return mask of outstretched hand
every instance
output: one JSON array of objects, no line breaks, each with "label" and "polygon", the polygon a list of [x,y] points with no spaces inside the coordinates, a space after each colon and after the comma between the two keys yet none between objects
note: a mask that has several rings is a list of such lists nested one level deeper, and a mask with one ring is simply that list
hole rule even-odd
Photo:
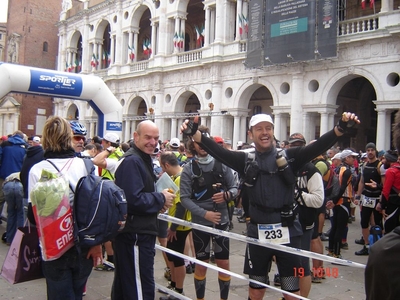
[{"label": "outstretched hand", "polygon": [[192,139],[196,142],[201,142],[201,134],[198,130],[199,122],[199,116],[195,116],[193,120],[194,121],[191,121],[188,119],[185,120],[180,127],[180,132],[183,133],[184,133],[192,137]]},{"label": "outstretched hand", "polygon": [[342,135],[347,132],[348,129],[353,127],[358,124],[360,124],[360,119],[359,121],[358,116],[353,113],[349,112],[344,112],[338,122],[335,128],[336,128],[339,134],[336,135]]},{"label": "outstretched hand", "polygon": [[197,116],[195,116],[193,120],[194,121],[191,121],[188,119],[185,120],[182,124],[180,128],[181,133],[184,133],[190,136],[192,136],[197,132],[198,126],[199,117]]}]

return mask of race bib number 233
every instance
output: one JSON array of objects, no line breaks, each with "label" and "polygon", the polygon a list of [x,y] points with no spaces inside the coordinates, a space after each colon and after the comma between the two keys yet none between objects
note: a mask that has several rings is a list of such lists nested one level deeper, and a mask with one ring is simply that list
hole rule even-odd
[{"label": "race bib number 233", "polygon": [[282,227],[282,223],[278,223],[276,224],[258,224],[258,237],[260,241],[261,242],[265,243],[282,244],[286,244],[290,242],[289,230],[288,227]]}]

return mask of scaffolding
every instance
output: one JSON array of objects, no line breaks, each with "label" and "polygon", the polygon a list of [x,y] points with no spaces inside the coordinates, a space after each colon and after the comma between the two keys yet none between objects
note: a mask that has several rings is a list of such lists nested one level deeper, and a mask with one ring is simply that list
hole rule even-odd
[{"label": "scaffolding", "polygon": [[145,116],[128,116],[124,117],[124,120],[131,121],[142,120],[163,119],[173,119],[171,118],[179,119],[183,119],[183,118],[187,119],[192,118],[196,116],[204,117],[223,116],[230,116],[230,113],[226,111],[222,111],[220,112],[208,112],[186,113],[179,113],[169,114],[157,115],[148,113],[147,112]]}]

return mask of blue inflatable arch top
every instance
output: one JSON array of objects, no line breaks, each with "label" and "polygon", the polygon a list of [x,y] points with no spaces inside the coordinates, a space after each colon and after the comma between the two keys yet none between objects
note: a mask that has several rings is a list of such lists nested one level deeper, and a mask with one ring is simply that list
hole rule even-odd
[{"label": "blue inflatable arch top", "polygon": [[88,101],[90,105],[98,115],[98,135],[103,136],[108,132],[112,132],[117,133],[121,138],[122,130],[122,106],[101,78],[91,75],[84,75],[50,70],[30,67],[0,62],[0,99],[10,92],[44,95],[48,96]]}]

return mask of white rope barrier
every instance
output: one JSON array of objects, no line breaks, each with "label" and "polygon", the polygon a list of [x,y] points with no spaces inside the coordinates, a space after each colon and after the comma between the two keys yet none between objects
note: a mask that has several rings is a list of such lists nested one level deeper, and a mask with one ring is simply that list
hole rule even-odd
[{"label": "white rope barrier", "polygon": [[335,264],[361,268],[365,268],[365,265],[360,263],[354,262],[349,260],[345,260],[328,256],[325,255],[287,246],[275,244],[264,243],[255,238],[248,237],[238,234],[227,231],[221,230],[190,222],[177,218],[169,216],[165,214],[159,214],[158,219],[167,221],[181,225],[186,226],[206,232],[212,234],[222,236],[233,239],[248,243],[277,250],[288,253],[302,256],[314,259],[330,262]]},{"label": "white rope barrier", "polygon": [[[195,265],[201,265],[219,272],[224,273],[233,277],[257,284],[273,290],[279,292],[298,298],[298,299],[309,300],[309,299],[292,293],[258,281],[251,279],[247,277],[219,267],[208,263],[203,261],[198,260],[194,258],[175,251],[161,246],[156,244],[156,249],[157,249],[188,260],[193,261],[197,264]],[[161,289],[167,291],[169,293],[168,289],[164,289]]]}]

